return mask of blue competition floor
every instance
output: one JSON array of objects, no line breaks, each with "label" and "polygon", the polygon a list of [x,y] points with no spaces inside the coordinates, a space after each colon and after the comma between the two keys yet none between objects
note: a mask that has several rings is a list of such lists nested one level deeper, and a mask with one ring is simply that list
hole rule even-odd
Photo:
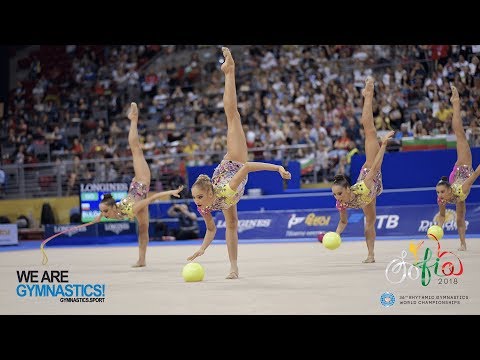
[{"label": "blue competition floor", "polygon": [[[317,242],[318,240],[314,238],[299,238],[293,239],[289,238],[287,239],[263,239],[239,240],[240,244],[280,243],[292,243]],[[29,240],[27,241],[19,241],[19,245],[14,245],[0,246],[0,252],[25,250],[40,249],[41,240]],[[133,242],[112,243],[98,244],[82,244],[76,245],[70,244],[66,245],[62,245],[58,243],[51,247],[57,248],[62,247],[122,247],[137,246],[137,242],[133,241]],[[150,241],[149,246],[171,246],[194,245],[200,245],[203,240],[183,240],[181,241]],[[408,237],[402,236],[378,236],[376,240],[416,240],[427,239],[426,236],[417,235]],[[342,241],[364,241],[364,237],[349,237],[347,238],[342,238]],[[445,235],[444,239],[453,239],[458,238],[458,236],[452,235]],[[212,244],[221,244],[225,243],[225,240],[214,240]],[[480,237],[480,234],[467,234],[470,238]],[[47,244],[46,249],[50,246]]]}]

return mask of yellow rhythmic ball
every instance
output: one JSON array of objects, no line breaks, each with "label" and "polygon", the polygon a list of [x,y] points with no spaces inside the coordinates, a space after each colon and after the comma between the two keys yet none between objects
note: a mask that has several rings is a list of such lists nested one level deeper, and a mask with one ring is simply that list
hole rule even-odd
[{"label": "yellow rhythmic ball", "polygon": [[437,241],[442,239],[444,234],[443,230],[440,226],[436,225],[432,225],[432,226],[428,228],[427,235],[430,239],[435,240]]},{"label": "yellow rhythmic ball", "polygon": [[205,273],[203,267],[198,263],[189,263],[184,266],[184,267],[182,271],[182,275],[185,281],[188,282],[195,282],[202,281]]},{"label": "yellow rhythmic ball", "polygon": [[323,237],[322,242],[325,247],[330,250],[334,250],[338,248],[339,247],[341,243],[341,239],[340,235],[335,232],[327,232]]}]

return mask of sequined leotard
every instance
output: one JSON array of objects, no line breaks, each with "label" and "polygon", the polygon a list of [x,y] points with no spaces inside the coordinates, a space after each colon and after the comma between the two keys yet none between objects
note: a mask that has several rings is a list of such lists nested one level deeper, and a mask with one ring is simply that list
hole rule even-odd
[{"label": "sequined leotard", "polygon": [[472,167],[468,165],[459,165],[455,164],[453,169],[449,177],[449,181],[451,185],[452,191],[452,197],[448,200],[443,200],[437,197],[437,203],[445,205],[446,204],[455,204],[460,201],[465,201],[467,197],[463,192],[462,186],[467,179],[472,175],[474,171]]},{"label": "sequined leotard", "polygon": [[128,218],[129,220],[133,220],[135,216],[133,212],[133,206],[136,201],[145,199],[147,196],[149,190],[146,184],[141,183],[136,181],[137,180],[132,180],[129,190],[128,195],[120,201],[116,203],[117,208],[119,212],[118,213],[118,218]]},{"label": "sequined leotard", "polygon": [[371,169],[366,168],[362,168],[356,183],[350,187],[354,195],[353,199],[346,203],[338,201],[336,203],[336,207],[339,211],[344,210],[347,208],[362,208],[369,204],[374,198],[381,194],[383,189],[382,180],[382,176],[379,170],[373,179],[373,189],[368,189],[363,181],[370,170]]},{"label": "sequined leotard", "polygon": [[203,216],[213,211],[220,210],[224,210],[237,203],[243,195],[248,178],[248,175],[239,185],[235,192],[230,188],[229,183],[233,177],[240,169],[244,164],[240,162],[229,160],[223,160],[216,168],[211,179],[213,187],[215,199],[211,206],[197,207],[198,212]]}]

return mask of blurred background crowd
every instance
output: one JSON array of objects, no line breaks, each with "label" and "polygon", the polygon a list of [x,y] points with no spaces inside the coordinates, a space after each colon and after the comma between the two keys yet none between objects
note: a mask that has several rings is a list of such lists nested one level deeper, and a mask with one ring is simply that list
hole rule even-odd
[{"label": "blurred background crowd", "polygon": [[[113,46],[83,45],[41,46],[24,48],[16,54],[14,82],[1,118],[0,135],[2,170],[0,177],[2,196],[20,197],[31,191],[61,189],[60,195],[77,195],[80,182],[129,182],[133,173],[127,137],[129,122],[125,115],[131,101],[137,102],[140,110],[139,131],[144,152],[150,164],[155,191],[185,182],[187,166],[216,164],[224,155],[226,143],[226,122],[223,110],[223,75],[220,70],[222,59],[220,46],[200,45],[119,45]],[[449,136],[452,132],[451,123],[450,84],[455,84],[461,96],[461,113],[468,140],[472,147],[480,146],[480,72],[479,67],[480,45],[231,45],[236,65],[238,104],[252,160],[278,160],[284,163],[297,158],[302,164],[302,183],[328,183],[337,172],[349,175],[349,157],[363,151],[364,135],[360,121],[362,105],[361,90],[368,75],[375,77],[374,119],[379,136],[385,131],[396,130],[395,140],[389,147],[388,151],[402,151],[402,139]],[[28,190],[19,190],[20,171],[30,173]]]}]

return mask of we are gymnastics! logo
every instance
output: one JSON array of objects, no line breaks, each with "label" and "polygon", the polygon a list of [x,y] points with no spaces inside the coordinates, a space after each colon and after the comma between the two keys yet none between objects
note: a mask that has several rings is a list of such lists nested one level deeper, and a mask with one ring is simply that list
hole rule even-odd
[{"label": "we are gymnastics! logo", "polygon": [[35,270],[23,271],[17,271],[18,284],[16,288],[17,296],[22,298],[29,297],[54,297],[59,298],[60,302],[105,302],[105,292],[106,288],[105,284],[81,284],[70,283],[68,279],[69,275],[67,270],[57,271],[59,270],[44,271],[40,274]]},{"label": "we are gymnastics! logo", "polygon": [[[412,280],[417,280],[421,276],[421,284],[428,287],[434,274],[439,278],[439,284],[443,280],[448,280],[442,283],[451,283],[455,284],[459,281],[455,278],[448,279],[448,277],[457,277],[462,275],[464,270],[462,262],[458,256],[454,253],[449,251],[442,251],[440,241],[436,239],[437,247],[435,257],[433,257],[434,253],[429,247],[424,247],[423,260],[418,261],[417,254],[424,244],[423,240],[417,245],[411,242],[408,250],[413,254],[414,260],[414,264],[405,261],[407,254],[406,250],[402,250],[401,257],[393,260],[386,266],[385,274],[388,281],[393,284],[397,284],[403,282],[407,277]],[[392,280],[391,277],[399,277],[399,280]]]}]

